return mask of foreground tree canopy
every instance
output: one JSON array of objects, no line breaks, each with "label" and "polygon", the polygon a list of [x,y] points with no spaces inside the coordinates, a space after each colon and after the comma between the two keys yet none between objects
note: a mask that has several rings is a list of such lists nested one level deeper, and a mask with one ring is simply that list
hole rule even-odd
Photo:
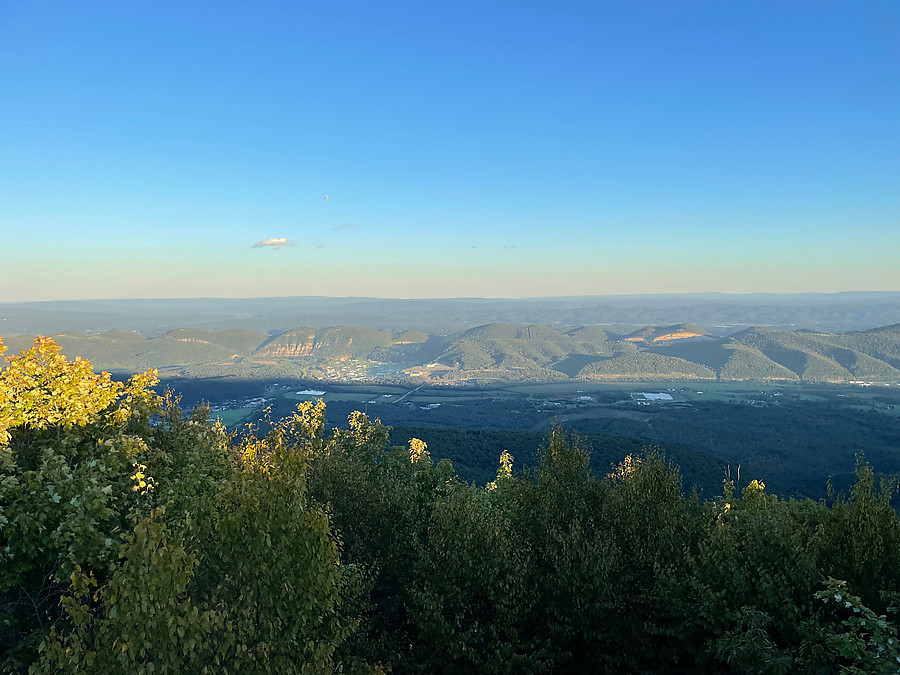
[{"label": "foreground tree canopy", "polygon": [[590,473],[587,448],[557,428],[550,433],[537,469],[517,474],[510,454],[502,453],[496,479],[483,489],[458,481],[449,462],[433,462],[424,443],[412,438],[407,447],[388,447],[388,429],[355,412],[346,427],[326,433],[323,403],[305,404],[266,431],[229,435],[202,407],[184,415],[172,395],[157,396],[152,370],[119,384],[81,360],[68,361],[52,341],[42,338],[0,370],[0,667],[4,672],[415,673],[566,673],[603,672],[900,673],[900,647],[893,613],[900,601],[900,519],[869,466],[860,460],[853,492],[826,502],[780,500],[755,479],[742,487],[726,481],[721,498],[706,502],[684,494],[678,472],[656,450],[629,457],[603,477]]}]

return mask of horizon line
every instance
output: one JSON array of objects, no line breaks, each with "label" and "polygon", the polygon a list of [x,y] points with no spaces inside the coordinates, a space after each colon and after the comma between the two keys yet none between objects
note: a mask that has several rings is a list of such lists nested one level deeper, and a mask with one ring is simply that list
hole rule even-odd
[{"label": "horizon line", "polygon": [[663,298],[713,296],[732,296],[739,297],[762,296],[827,296],[850,295],[885,295],[900,294],[900,290],[843,290],[841,291],[755,291],[729,292],[715,291],[630,293],[608,294],[585,294],[534,296],[437,296],[419,297],[302,295],[272,296],[189,296],[167,297],[105,297],[9,301],[0,301],[0,306],[53,303],[110,302],[219,301],[282,300],[315,299],[322,300],[385,301],[536,301],[605,298]]}]

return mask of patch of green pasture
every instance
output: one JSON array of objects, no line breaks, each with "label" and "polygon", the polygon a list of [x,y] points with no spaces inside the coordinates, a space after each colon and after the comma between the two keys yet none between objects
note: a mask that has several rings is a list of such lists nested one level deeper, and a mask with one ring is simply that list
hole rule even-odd
[{"label": "patch of green pasture", "polygon": [[645,383],[604,383],[572,381],[570,382],[558,382],[535,384],[512,385],[502,388],[506,392],[536,396],[549,396],[582,393],[587,394],[591,391],[632,390],[636,387],[643,386],[652,386]]},{"label": "patch of green pasture", "polygon": [[[359,385],[337,384],[327,383],[329,384],[322,384],[321,387],[331,393],[353,394],[358,393],[363,396],[367,395],[371,396],[385,394],[399,394],[404,393],[411,388],[399,385],[389,385],[371,384]],[[318,387],[314,385],[308,388],[318,389]]]},{"label": "patch of green pasture", "polygon": [[450,397],[427,395],[421,395],[417,392],[409,396],[403,400],[427,403],[434,403],[449,404],[477,402],[484,401],[485,397]]}]

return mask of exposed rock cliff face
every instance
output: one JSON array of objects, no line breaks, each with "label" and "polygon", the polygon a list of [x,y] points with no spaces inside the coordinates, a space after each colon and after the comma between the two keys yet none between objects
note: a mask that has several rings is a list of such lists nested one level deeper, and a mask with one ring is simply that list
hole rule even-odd
[{"label": "exposed rock cliff face", "polygon": [[291,358],[308,357],[331,358],[358,358],[367,356],[374,348],[386,346],[394,343],[395,339],[392,334],[371,329],[355,327],[334,327],[323,329],[299,328],[283,333],[256,351],[254,355],[263,358]]},{"label": "exposed rock cliff face", "polygon": [[680,332],[670,333],[652,338],[654,342],[658,342],[675,340],[698,337],[703,337],[704,334],[686,331],[678,331]]},{"label": "exposed rock cliff face", "polygon": [[289,331],[290,337],[284,334],[258,350],[255,354],[263,357],[278,358],[290,358],[304,356],[311,356],[316,350],[316,335],[314,330],[301,334],[298,330]]}]

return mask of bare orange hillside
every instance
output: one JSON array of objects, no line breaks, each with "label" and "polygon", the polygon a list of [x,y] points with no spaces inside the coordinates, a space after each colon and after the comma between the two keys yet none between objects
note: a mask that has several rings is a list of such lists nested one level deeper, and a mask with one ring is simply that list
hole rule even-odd
[{"label": "bare orange hillside", "polygon": [[696,337],[702,337],[702,334],[690,332],[683,332],[672,333],[660,336],[653,339],[653,342],[667,341],[687,338]]}]

